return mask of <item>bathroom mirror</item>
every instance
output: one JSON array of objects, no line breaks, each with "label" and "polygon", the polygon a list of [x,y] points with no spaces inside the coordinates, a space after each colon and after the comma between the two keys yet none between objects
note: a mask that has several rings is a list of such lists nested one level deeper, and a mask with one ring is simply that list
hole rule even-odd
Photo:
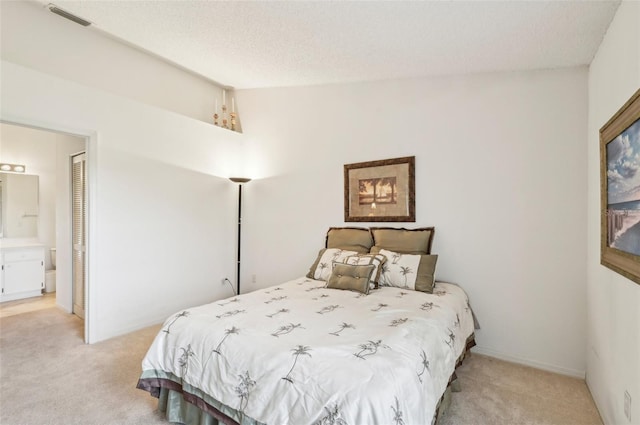
[{"label": "bathroom mirror", "polygon": [[33,238],[38,237],[39,193],[39,180],[37,175],[20,174],[12,173],[0,173],[0,193],[1,197],[0,212],[0,233],[3,238]]}]

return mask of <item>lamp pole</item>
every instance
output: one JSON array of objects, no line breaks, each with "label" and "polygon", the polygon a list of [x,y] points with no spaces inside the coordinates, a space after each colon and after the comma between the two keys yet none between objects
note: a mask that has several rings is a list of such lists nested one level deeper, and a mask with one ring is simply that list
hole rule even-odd
[{"label": "lamp pole", "polygon": [[238,217],[237,240],[237,270],[236,274],[237,290],[237,295],[240,295],[240,282],[241,260],[241,233],[242,211],[242,187],[244,183],[248,183],[251,179],[250,178],[232,177],[228,179],[235,183],[238,183],[239,188],[238,195]]}]

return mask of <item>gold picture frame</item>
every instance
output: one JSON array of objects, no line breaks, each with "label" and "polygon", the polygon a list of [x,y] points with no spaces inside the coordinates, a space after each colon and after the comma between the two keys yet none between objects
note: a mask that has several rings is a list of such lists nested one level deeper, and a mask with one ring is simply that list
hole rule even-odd
[{"label": "gold picture frame", "polygon": [[415,156],[348,164],[344,165],[344,214],[345,222],[415,222]]},{"label": "gold picture frame", "polygon": [[601,213],[601,264],[640,284],[640,90],[638,90],[600,130]]}]

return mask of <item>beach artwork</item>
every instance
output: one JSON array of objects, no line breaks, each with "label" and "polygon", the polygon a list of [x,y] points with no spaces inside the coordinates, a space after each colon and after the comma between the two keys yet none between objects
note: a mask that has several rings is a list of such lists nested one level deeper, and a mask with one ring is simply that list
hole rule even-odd
[{"label": "beach artwork", "polygon": [[359,205],[374,204],[395,204],[397,201],[397,188],[396,177],[381,177],[383,178],[363,179],[359,179]]},{"label": "beach artwork", "polygon": [[415,222],[415,157],[405,157],[355,163],[344,165],[344,213],[345,221],[380,222],[386,221],[393,222]]},{"label": "beach artwork", "polygon": [[640,119],[638,119],[610,142],[606,146],[607,204],[607,246],[635,255],[640,255]]}]

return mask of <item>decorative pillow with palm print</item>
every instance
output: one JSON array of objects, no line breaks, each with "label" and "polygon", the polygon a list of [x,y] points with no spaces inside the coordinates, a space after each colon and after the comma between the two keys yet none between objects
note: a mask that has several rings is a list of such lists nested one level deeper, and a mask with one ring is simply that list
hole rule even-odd
[{"label": "decorative pillow with palm print", "polygon": [[320,250],[318,256],[308,272],[307,277],[312,279],[326,281],[331,274],[333,261],[334,262],[344,263],[346,258],[358,254],[358,252],[339,249],[334,249],[330,248]]},{"label": "decorative pillow with palm print", "polygon": [[414,290],[421,257],[420,255],[407,254],[403,254],[381,249],[380,254],[386,257],[387,261],[382,265],[382,271],[379,282],[379,286],[391,286]]},{"label": "decorative pillow with palm print", "polygon": [[[415,289],[416,291],[425,292],[428,294],[433,294],[433,288],[436,282],[435,275],[436,277],[436,264],[438,261],[438,256],[433,254],[429,255],[420,255],[420,263],[418,266],[418,273],[416,274]],[[375,246],[371,248],[371,254],[380,254],[381,249]],[[403,254],[387,250],[387,252],[392,252],[396,255],[400,254],[405,255],[416,255],[414,254]],[[382,282],[383,278],[381,274],[380,279],[380,284],[384,286]],[[393,261],[393,254],[390,260],[386,261]],[[401,284],[400,287],[404,287]]]},{"label": "decorative pillow with palm print", "polygon": [[381,254],[356,254],[345,258],[344,263],[352,265],[374,265],[374,270],[371,276],[370,281],[370,288],[373,289],[378,288],[379,284],[380,275],[382,270],[382,265],[388,260],[385,256]]}]

